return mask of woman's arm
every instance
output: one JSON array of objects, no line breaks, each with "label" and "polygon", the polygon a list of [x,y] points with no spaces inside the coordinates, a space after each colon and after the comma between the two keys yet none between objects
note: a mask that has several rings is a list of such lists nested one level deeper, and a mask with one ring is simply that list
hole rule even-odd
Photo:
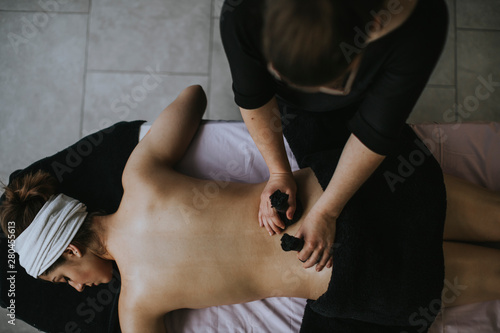
[{"label": "woman's arm", "polygon": [[164,322],[163,316],[156,316],[154,317],[148,314],[142,312],[138,312],[141,310],[136,309],[136,311],[126,311],[120,313],[120,323],[121,329],[123,333],[167,333]]},{"label": "woman's arm", "polygon": [[152,174],[157,176],[170,169],[182,158],[193,137],[197,130],[206,106],[206,97],[202,87],[195,85],[184,89],[178,97],[168,106],[163,111],[154,123],[146,136],[141,140],[132,153],[127,162],[122,177],[122,183],[125,190],[137,182],[134,179],[142,183],[147,180],[156,183],[156,179],[152,179]]},{"label": "woman's arm", "polygon": [[120,327],[123,333],[167,333],[164,321],[165,314],[178,308],[174,304],[176,299],[163,290],[157,290],[145,281],[134,281],[135,286],[127,286],[126,283],[123,284],[118,307]]},{"label": "woman's arm", "polygon": [[141,142],[150,157],[156,161],[164,165],[172,166],[178,162],[184,154],[198,128],[200,122],[205,110],[207,102],[205,93],[200,85],[193,85],[183,90],[175,100],[168,106],[163,111],[153,124],[149,132]]},{"label": "woman's arm", "polygon": [[269,169],[270,177],[268,182],[261,195],[261,201],[259,211],[259,223],[261,227],[264,226],[271,236],[275,233],[280,233],[280,230],[285,228],[284,222],[280,220],[277,214],[271,206],[269,197],[278,189],[289,195],[287,217],[292,220],[296,205],[296,185],[291,170],[284,144],[282,132],[281,120],[276,99],[274,96],[270,101],[263,106],[259,108],[251,110],[240,108],[243,119],[252,138],[262,155]]},{"label": "woman's arm", "polygon": [[369,149],[355,136],[351,134],[344,148],[337,167],[325,191],[309,213],[301,227],[297,232],[295,237],[304,238],[305,245],[298,255],[299,260],[303,261],[307,260],[304,264],[305,269],[311,267],[318,263],[316,270],[321,271],[327,264],[330,268],[332,255],[330,250],[333,245],[336,220],[340,214],[343,208],[349,200],[361,186],[372,174],[385,158],[385,156],[377,154]]},{"label": "woman's arm", "polygon": [[332,218],[337,218],[348,201],[381,163],[385,157],[372,151],[365,146],[355,135],[351,134],[340,157],[338,165],[327,188],[324,193],[315,205],[315,209]]},{"label": "woman's arm", "polygon": [[[121,295],[119,303],[119,319],[121,331],[124,333],[167,333],[164,321],[164,315],[167,313],[163,311],[161,306],[155,307],[151,305],[151,302],[143,297],[132,299]],[[158,304],[153,301],[154,306]]]}]

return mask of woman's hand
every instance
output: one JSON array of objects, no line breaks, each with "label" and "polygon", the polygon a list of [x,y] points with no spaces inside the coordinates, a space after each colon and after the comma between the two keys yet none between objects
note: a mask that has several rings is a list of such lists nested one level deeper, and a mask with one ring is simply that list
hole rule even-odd
[{"label": "woman's hand", "polygon": [[328,268],[332,267],[333,259],[333,252],[332,252],[335,235],[336,225],[336,218],[327,214],[323,213],[319,210],[313,208],[307,215],[301,226],[295,235],[298,238],[303,238],[305,242],[303,248],[298,254],[298,259],[304,263],[303,268],[309,268],[317,264],[316,271],[320,272],[325,266]]},{"label": "woman's hand", "polygon": [[268,182],[261,195],[261,199],[258,218],[260,227],[265,227],[271,236],[275,234],[280,234],[285,227],[284,222],[279,217],[275,209],[271,207],[270,196],[277,190],[278,190],[289,195],[288,203],[289,207],[286,213],[287,218],[292,219],[296,208],[296,194],[297,188],[295,180],[292,173],[273,173],[271,174]]}]

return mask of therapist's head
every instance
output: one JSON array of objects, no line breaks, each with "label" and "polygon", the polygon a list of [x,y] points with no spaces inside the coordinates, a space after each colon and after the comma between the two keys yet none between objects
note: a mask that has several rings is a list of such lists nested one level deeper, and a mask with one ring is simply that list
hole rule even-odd
[{"label": "therapist's head", "polygon": [[5,195],[0,206],[0,221],[2,229],[12,246],[18,252],[21,265],[26,269],[27,273],[34,277],[54,282],[66,282],[79,291],[83,290],[84,286],[108,282],[112,276],[112,263],[108,260],[101,259],[97,254],[102,253],[104,249],[96,232],[92,227],[95,214],[87,214],[85,205],[72,198],[57,193],[58,184],[54,177],[45,172],[40,171],[14,179],[9,185],[4,187]]},{"label": "therapist's head", "polygon": [[347,93],[353,80],[360,62],[363,48],[358,47],[367,40],[355,40],[357,32],[356,27],[364,28],[370,19],[370,12],[377,11],[385,1],[341,0],[269,0],[266,4],[263,33],[263,51],[269,66],[269,70],[277,77],[291,85],[305,91],[323,87],[335,94],[337,90],[339,94]]}]

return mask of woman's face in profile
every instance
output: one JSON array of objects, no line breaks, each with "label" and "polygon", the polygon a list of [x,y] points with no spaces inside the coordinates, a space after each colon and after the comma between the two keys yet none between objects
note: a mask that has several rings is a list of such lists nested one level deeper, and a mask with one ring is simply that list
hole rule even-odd
[{"label": "woman's face in profile", "polygon": [[79,254],[68,258],[66,262],[59,266],[52,272],[48,275],[38,277],[44,280],[55,283],[67,283],[78,291],[83,291],[86,287],[90,287],[98,285],[102,283],[109,283],[112,278],[112,262],[101,258],[88,251],[83,256]]}]

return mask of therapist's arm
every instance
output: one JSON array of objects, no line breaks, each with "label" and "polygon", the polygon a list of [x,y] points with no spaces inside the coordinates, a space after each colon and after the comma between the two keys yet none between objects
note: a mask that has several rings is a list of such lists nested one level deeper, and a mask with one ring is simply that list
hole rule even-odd
[{"label": "therapist's arm", "polygon": [[362,185],[373,173],[385,158],[385,156],[377,154],[366,147],[355,135],[351,134],[344,148],[336,169],[325,191],[307,215],[301,227],[295,235],[295,237],[304,238],[305,244],[302,250],[299,252],[298,257],[301,261],[305,261],[304,268],[308,268],[313,266],[317,263],[316,270],[321,271],[327,264],[330,268],[332,264],[332,254],[330,250],[334,242],[336,221],[343,208],[349,200]]},{"label": "therapist's arm", "polygon": [[275,96],[272,99],[263,106],[259,108],[251,110],[240,108],[243,119],[256,145],[263,157],[269,169],[270,177],[268,182],[261,195],[261,201],[259,209],[259,223],[261,227],[265,227],[270,234],[279,233],[286,227],[272,207],[271,207],[269,197],[278,189],[289,195],[287,216],[290,220],[295,212],[296,204],[296,184],[291,171],[284,144],[279,110]]}]

